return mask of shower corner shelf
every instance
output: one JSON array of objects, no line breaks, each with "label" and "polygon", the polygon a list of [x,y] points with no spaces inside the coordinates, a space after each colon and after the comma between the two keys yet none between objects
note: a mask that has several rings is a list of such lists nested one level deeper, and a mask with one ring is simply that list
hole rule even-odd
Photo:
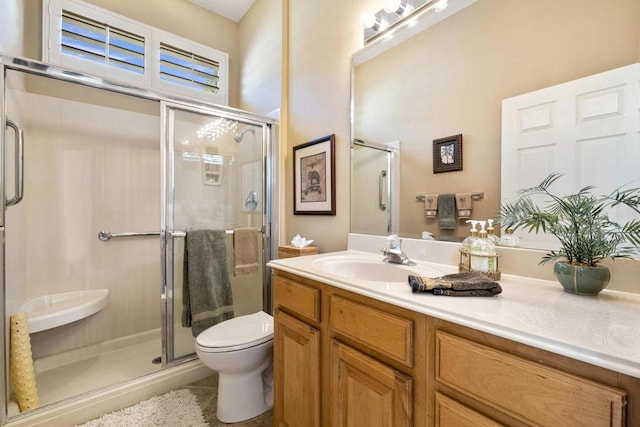
[{"label": "shower corner shelf", "polygon": [[86,290],[54,294],[33,298],[20,307],[20,312],[26,312],[27,314],[29,329],[29,333],[33,333],[42,331],[64,325],[87,317],[105,308],[109,302],[109,289],[98,289],[96,290]]}]

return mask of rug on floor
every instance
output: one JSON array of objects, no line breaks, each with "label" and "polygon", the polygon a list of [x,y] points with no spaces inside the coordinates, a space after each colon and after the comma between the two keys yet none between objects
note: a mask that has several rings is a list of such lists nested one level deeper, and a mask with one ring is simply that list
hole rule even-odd
[{"label": "rug on floor", "polygon": [[150,398],[130,407],[114,412],[103,415],[99,418],[89,421],[76,427],[111,427],[134,426],[140,427],[157,426],[207,427],[208,425],[205,421],[200,407],[197,402],[196,396],[190,391],[186,389],[172,391],[166,394]]}]

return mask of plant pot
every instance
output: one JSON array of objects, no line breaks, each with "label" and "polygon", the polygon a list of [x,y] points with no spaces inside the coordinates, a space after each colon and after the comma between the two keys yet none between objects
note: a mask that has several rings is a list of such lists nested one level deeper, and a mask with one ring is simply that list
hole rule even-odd
[{"label": "plant pot", "polygon": [[591,267],[571,265],[565,262],[556,262],[554,265],[554,272],[556,277],[563,287],[565,291],[573,294],[580,295],[595,296],[606,287],[610,279],[610,270],[606,267]]}]

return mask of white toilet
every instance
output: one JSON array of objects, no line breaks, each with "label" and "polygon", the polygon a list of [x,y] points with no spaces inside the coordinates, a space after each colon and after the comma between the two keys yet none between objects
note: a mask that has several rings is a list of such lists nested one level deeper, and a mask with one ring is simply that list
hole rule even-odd
[{"label": "white toilet", "polygon": [[225,423],[233,423],[250,419],[272,408],[273,398],[272,350],[273,346],[273,317],[262,311],[253,314],[236,317],[212,326],[199,334],[196,339],[196,353],[200,360],[208,367],[218,372],[219,376],[216,418]]}]

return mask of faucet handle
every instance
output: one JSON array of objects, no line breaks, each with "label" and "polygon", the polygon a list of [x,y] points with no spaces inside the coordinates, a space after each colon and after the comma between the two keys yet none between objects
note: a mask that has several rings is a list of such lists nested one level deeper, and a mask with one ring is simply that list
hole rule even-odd
[{"label": "faucet handle", "polygon": [[392,248],[400,248],[401,246],[401,239],[395,234],[391,234],[386,237],[386,239],[387,247]]}]

